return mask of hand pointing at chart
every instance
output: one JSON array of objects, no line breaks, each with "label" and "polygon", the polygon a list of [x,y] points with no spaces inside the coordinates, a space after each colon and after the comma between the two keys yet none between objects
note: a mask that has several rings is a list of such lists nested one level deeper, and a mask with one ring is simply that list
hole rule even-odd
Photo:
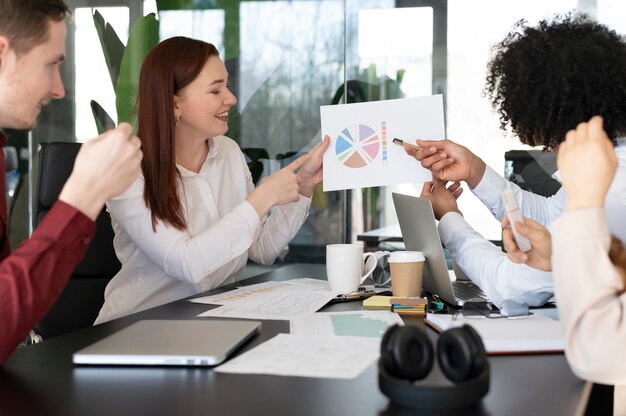
[{"label": "hand pointing at chart", "polygon": [[310,157],[309,155],[303,155],[284,168],[278,171],[270,176],[263,179],[258,187],[248,196],[247,200],[255,209],[262,219],[273,206],[298,201],[299,197],[299,192],[298,179],[295,171],[299,169]]},{"label": "hand pointing at chart", "polygon": [[[415,97],[381,101],[325,106],[320,109],[322,132],[331,138],[330,149],[325,156],[324,171],[324,191],[328,191],[421,182],[431,179],[431,174],[424,169],[411,157],[407,156],[402,147],[408,148],[415,145],[415,137],[443,137],[445,133],[442,96]],[[393,144],[399,140],[401,145]]]}]

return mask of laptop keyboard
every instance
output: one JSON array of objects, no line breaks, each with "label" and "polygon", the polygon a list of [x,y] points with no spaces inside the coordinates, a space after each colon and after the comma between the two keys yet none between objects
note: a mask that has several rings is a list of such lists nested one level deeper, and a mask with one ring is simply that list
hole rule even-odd
[{"label": "laptop keyboard", "polygon": [[463,301],[471,300],[480,299],[488,301],[488,298],[485,293],[481,290],[479,286],[471,282],[463,281],[453,281],[452,284],[453,290],[456,298]]}]

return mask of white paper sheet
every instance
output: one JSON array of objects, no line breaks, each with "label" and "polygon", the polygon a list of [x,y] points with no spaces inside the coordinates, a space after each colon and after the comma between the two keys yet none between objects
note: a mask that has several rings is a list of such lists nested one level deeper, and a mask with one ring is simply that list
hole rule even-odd
[{"label": "white paper sheet", "polygon": [[248,297],[261,295],[278,291],[288,292],[319,291],[330,291],[330,286],[326,280],[322,280],[310,278],[300,278],[284,281],[272,281],[240,287],[236,289],[218,294],[191,299],[190,302],[199,303],[223,305],[243,300]]},{"label": "white paper sheet", "polygon": [[402,146],[391,143],[394,137],[414,144],[416,139],[424,139],[437,140],[445,138],[445,132],[442,95],[429,96],[320,107],[322,136],[329,135],[331,143],[324,156],[323,187],[324,191],[420,182],[431,180],[431,172],[421,167],[418,161],[407,155]]},{"label": "white paper sheet", "polygon": [[451,314],[427,314],[426,322],[441,330],[465,324],[472,325],[481,336],[487,353],[494,354],[505,354],[543,352],[554,352],[563,351],[565,347],[565,338],[563,329],[559,321],[538,312],[525,318],[514,318],[492,319],[475,317],[467,318],[460,316],[453,322]]},{"label": "white paper sheet", "polygon": [[355,378],[379,357],[380,339],[374,338],[350,337],[340,337],[332,336],[326,337],[279,334],[273,338],[216,368],[216,372],[229,373],[262,374],[308,377],[349,379]]},{"label": "white paper sheet", "polygon": [[315,312],[337,295],[331,291],[327,281],[312,279],[295,279],[287,281],[270,282],[238,288],[238,289],[220,294],[191,300],[200,303],[224,305],[198,315],[202,317],[223,317],[253,319],[282,320],[289,320],[305,316]]},{"label": "white paper sheet", "polygon": [[290,321],[290,333],[296,335],[327,336],[357,336],[373,338],[382,338],[387,328],[395,324],[403,325],[403,321],[397,313],[393,313],[389,311],[346,311],[342,312],[319,312],[297,319]]}]

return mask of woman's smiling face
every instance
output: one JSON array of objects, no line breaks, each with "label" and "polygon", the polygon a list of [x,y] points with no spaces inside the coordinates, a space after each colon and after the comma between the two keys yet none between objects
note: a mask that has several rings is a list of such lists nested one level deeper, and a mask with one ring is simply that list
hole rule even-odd
[{"label": "woman's smiling face", "polygon": [[227,86],[228,74],[222,60],[216,56],[210,56],[197,78],[181,90],[175,97],[175,116],[180,114],[178,129],[180,133],[188,133],[194,135],[199,135],[205,138],[213,137],[224,134],[228,129],[228,110],[237,103],[237,99],[230,91]]}]

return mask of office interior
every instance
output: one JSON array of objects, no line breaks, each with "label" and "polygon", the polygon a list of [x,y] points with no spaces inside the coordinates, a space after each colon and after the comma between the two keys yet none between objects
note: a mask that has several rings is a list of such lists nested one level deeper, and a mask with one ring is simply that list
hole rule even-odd
[{"label": "office interior", "polygon": [[[17,164],[9,173],[10,240],[13,248],[30,235],[36,222],[36,202],[40,144],[54,142],[84,142],[99,134],[94,108],[101,107],[115,124],[120,120],[116,106],[116,93],[93,16],[97,11],[126,47],[137,22],[152,14],[159,40],[181,35],[201,39],[216,45],[229,73],[229,86],[239,101],[229,116],[228,136],[237,141],[248,158],[250,168],[256,180],[272,173],[321,141],[319,106],[443,94],[446,136],[468,147],[497,171],[526,188],[547,196],[557,191],[559,185],[548,179],[556,168],[553,155],[521,145],[513,135],[500,131],[498,117],[483,94],[486,69],[492,45],[501,40],[518,20],[525,19],[532,23],[544,18],[573,11],[585,13],[618,32],[626,34],[626,3],[616,0],[327,0],[248,1],[244,0],[66,0],[72,10],[67,39],[67,55],[61,69],[67,95],[44,108],[33,132],[8,131],[9,146],[16,148]],[[290,263],[324,263],[326,244],[359,241],[359,235],[398,224],[391,196],[394,191],[419,196],[422,183],[409,184],[328,192],[316,189],[307,221],[273,267],[249,264],[243,276],[247,278]],[[500,241],[500,225],[471,193],[465,191],[458,204],[468,222],[489,240]]]},{"label": "office interior", "polygon": [[[502,39],[516,21],[523,18],[530,22],[573,10],[586,13],[619,32],[626,33],[626,21],[620,19],[626,6],[615,0],[498,1],[494,0],[422,0],[178,1],[69,0],[73,12],[67,42],[67,56],[61,69],[67,96],[46,106],[33,133],[9,132],[9,144],[17,149],[18,169],[12,173],[10,239],[13,247],[32,233],[38,170],[38,144],[57,141],[82,142],[98,135],[93,109],[99,106],[117,123],[116,94],[94,22],[94,13],[98,12],[125,46],[137,22],[153,13],[159,40],[179,34],[215,43],[229,71],[230,87],[240,102],[230,115],[228,136],[237,141],[249,159],[249,165],[257,179],[274,171],[321,140],[319,106],[438,94],[444,94],[446,136],[467,146],[498,171],[523,183],[520,172],[527,163],[549,158],[543,165],[553,165],[548,154],[525,148],[511,135],[499,130],[498,118],[483,95],[485,69],[492,45]],[[398,223],[391,199],[391,192],[419,195],[421,183],[390,186],[315,193],[309,218],[282,256],[280,262],[323,262],[325,244],[357,241],[359,234]],[[500,226],[470,192],[465,192],[458,205],[472,226],[492,241],[500,240]],[[551,175],[551,168],[539,168]]]}]

